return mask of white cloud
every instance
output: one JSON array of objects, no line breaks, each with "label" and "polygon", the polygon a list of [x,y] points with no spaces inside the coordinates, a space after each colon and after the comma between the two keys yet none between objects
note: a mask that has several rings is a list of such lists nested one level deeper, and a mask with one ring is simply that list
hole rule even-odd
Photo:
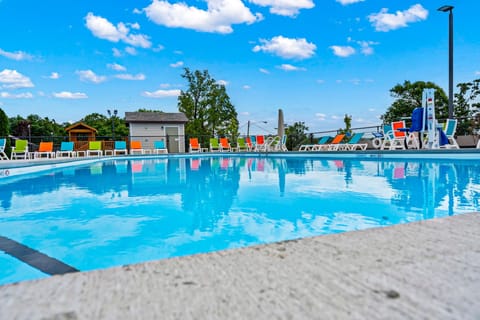
[{"label": "white cloud", "polygon": [[157,52],[159,52],[165,49],[166,48],[162,45],[157,45],[156,47],[152,48],[152,51]]},{"label": "white cloud", "polygon": [[118,57],[119,57],[123,56],[122,52],[118,49],[116,48],[112,48],[112,50],[113,56]]},{"label": "white cloud", "polygon": [[82,81],[96,83],[100,83],[105,81],[108,79],[104,76],[101,76],[97,75],[91,70],[79,70],[81,71],[76,71],[76,75],[77,73],[80,77],[81,82]]},{"label": "white cloud", "polygon": [[318,78],[317,83],[321,84],[325,83],[325,80],[321,79],[319,79]]},{"label": "white cloud", "polygon": [[[99,16],[95,16],[93,13],[89,12],[85,18],[86,22],[86,26],[93,34],[95,36],[101,39],[104,39],[116,43],[120,41],[135,47],[150,48],[152,44],[151,43],[148,36],[140,34],[131,34],[129,29],[126,24],[120,22],[115,26],[105,18]],[[139,29],[138,23],[130,26],[135,26],[134,29]]]},{"label": "white cloud", "polygon": [[271,73],[267,70],[263,68],[261,68],[258,70],[262,73],[266,74],[270,74]]},{"label": "white cloud", "polygon": [[89,97],[84,93],[76,92],[61,91],[63,92],[53,93],[53,95],[55,98],[66,99],[85,99]]},{"label": "white cloud", "polygon": [[59,73],[55,72],[52,72],[49,77],[51,79],[55,79],[53,80],[58,79],[60,78],[60,77]]},{"label": "white cloud", "polygon": [[337,0],[335,1],[343,5],[347,5],[356,3],[361,2],[362,2],[365,0]]},{"label": "white cloud", "polygon": [[318,120],[325,120],[327,116],[326,114],[320,113],[316,113],[315,116]]},{"label": "white cloud", "polygon": [[243,85],[242,88],[246,90],[252,89],[251,88],[251,86],[249,85]]},{"label": "white cloud", "polygon": [[299,39],[288,38],[281,36],[276,36],[270,40],[260,39],[260,42],[264,45],[258,45],[253,48],[253,52],[257,52],[261,51],[271,53],[284,58],[304,59],[312,57],[315,53],[316,47],[313,43],[308,43],[305,38],[297,38]]},{"label": "white cloud", "polygon": [[18,60],[16,61],[26,60],[30,60],[34,57],[22,51],[10,52],[5,51],[1,49],[0,50],[0,56],[3,56],[9,59]]},{"label": "white cloud", "polygon": [[4,69],[4,70],[0,72],[0,82],[2,88],[11,89],[23,88],[34,87],[34,86],[30,79],[27,77],[16,71],[17,70]]},{"label": "white cloud", "polygon": [[29,92],[26,93],[12,94],[8,92],[0,92],[0,98],[15,99],[29,99],[33,98],[33,95]]},{"label": "white cloud", "polygon": [[373,45],[377,45],[378,43],[379,42],[367,41],[357,41],[357,44],[360,45],[362,54],[366,55],[370,55],[374,53]]},{"label": "white cloud", "polygon": [[335,46],[330,46],[330,47],[335,55],[341,57],[347,57],[352,55],[355,53],[355,49],[353,47],[349,46],[339,46],[333,45]]},{"label": "white cloud", "polygon": [[415,4],[407,10],[402,11],[398,11],[394,14],[388,13],[388,8],[382,8],[379,13],[372,14],[368,16],[369,20],[375,28],[376,31],[381,31],[385,32],[403,27],[407,27],[408,23],[426,20],[429,12],[419,4]]},{"label": "white cloud", "polygon": [[181,67],[185,64],[184,63],[183,61],[178,61],[178,62],[170,64],[170,67],[175,68]]},{"label": "white cloud", "polygon": [[476,71],[475,74],[476,75],[480,75],[480,71]]},{"label": "white cloud", "polygon": [[312,0],[250,0],[250,2],[260,6],[266,6],[270,7],[270,13],[285,16],[289,16],[293,17],[297,15],[301,9],[310,9],[315,6]]},{"label": "white cloud", "polygon": [[133,47],[126,47],[125,50],[125,52],[129,54],[130,55],[134,56],[137,55],[137,50]]},{"label": "white cloud", "polygon": [[167,1],[155,0],[147,7],[144,10],[148,18],[157,24],[169,27],[179,27],[198,31],[220,33],[225,34],[233,32],[232,25],[245,23],[250,24],[263,19],[260,14],[253,14],[244,4],[242,0],[206,0],[207,4],[207,10],[203,10],[193,6],[188,6],[187,4],[180,2],[172,4]]},{"label": "white cloud", "polygon": [[172,90],[158,90],[153,92],[145,91],[141,94],[142,96],[152,98],[156,98],[173,97],[177,97],[181,94],[180,90],[176,89]]},{"label": "white cloud", "polygon": [[227,86],[228,85],[228,81],[224,80],[218,80],[216,83],[219,85]]},{"label": "white cloud", "polygon": [[305,71],[305,68],[301,68],[294,66],[290,64],[283,64],[279,66],[278,67],[278,68],[283,70],[284,71]]},{"label": "white cloud", "polygon": [[111,63],[113,64],[107,64],[107,67],[113,70],[118,71],[126,71],[126,67],[123,66],[116,63]]},{"label": "white cloud", "polygon": [[140,74],[133,75],[131,74],[121,74],[115,75],[115,79],[116,78],[123,80],[145,80],[146,78],[146,76],[145,75],[140,73]]}]

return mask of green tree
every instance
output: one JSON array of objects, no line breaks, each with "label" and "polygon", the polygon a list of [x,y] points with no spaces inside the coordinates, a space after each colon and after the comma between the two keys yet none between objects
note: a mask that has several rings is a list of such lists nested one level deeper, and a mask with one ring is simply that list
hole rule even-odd
[{"label": "green tree", "polygon": [[306,133],[309,129],[305,124],[304,122],[296,122],[292,125],[286,127],[288,128],[285,128],[285,133],[288,137],[286,144],[288,150],[298,150],[299,147],[307,142],[308,138]]},{"label": "green tree", "polygon": [[345,114],[344,118],[345,128],[341,128],[337,131],[340,133],[345,134],[348,136],[352,135],[351,134],[351,126],[352,116],[350,115]]},{"label": "green tree", "polygon": [[455,99],[454,104],[454,112],[455,116],[458,120],[456,133],[459,135],[467,135],[475,133],[479,127],[478,119],[480,115],[480,100],[478,99],[480,94],[480,79],[476,79],[471,82],[457,84],[458,92],[454,94]]},{"label": "green tree", "polygon": [[119,117],[115,115],[108,117],[102,114],[97,113],[93,113],[88,115],[80,120],[89,126],[97,129],[97,135],[100,137],[112,137],[112,121],[113,123],[115,137],[124,137],[128,136],[129,132],[124,119]]},{"label": "green tree", "polygon": [[385,114],[380,117],[386,123],[396,121],[403,117],[410,117],[414,108],[422,106],[422,102],[423,90],[426,88],[431,88],[435,89],[435,110],[436,118],[439,120],[448,118],[448,98],[442,88],[432,82],[417,81],[413,83],[405,80],[403,84],[398,84],[391,89],[390,90],[390,94],[395,100],[387,110]]},{"label": "green tree", "polygon": [[187,135],[192,136],[210,136],[221,135],[235,137],[238,135],[238,126],[237,113],[228,96],[225,86],[217,83],[209,74],[207,70],[191,72],[188,68],[185,68],[182,77],[188,81],[188,90],[182,91],[178,98],[178,107],[179,111],[184,113],[189,120],[185,129]]},{"label": "green tree", "polygon": [[8,137],[8,136],[10,133],[9,120],[5,112],[0,107],[0,137]]},{"label": "green tree", "polygon": [[4,111],[0,107],[0,137],[2,138],[6,138],[6,143],[5,150],[8,154],[9,146],[9,140],[11,139],[8,139],[10,132],[9,120],[8,117]]}]

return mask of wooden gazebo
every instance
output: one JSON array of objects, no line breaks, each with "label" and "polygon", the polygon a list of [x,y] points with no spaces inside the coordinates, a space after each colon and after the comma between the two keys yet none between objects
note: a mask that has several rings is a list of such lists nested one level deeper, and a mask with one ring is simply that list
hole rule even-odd
[{"label": "wooden gazebo", "polygon": [[69,138],[69,141],[73,142],[82,141],[95,141],[96,137],[97,130],[94,128],[89,126],[82,122],[78,122],[66,128],[65,130],[68,134]]}]

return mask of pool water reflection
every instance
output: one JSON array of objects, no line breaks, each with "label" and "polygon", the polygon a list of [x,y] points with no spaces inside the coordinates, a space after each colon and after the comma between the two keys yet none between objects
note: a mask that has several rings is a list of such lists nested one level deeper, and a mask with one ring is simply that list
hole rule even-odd
[{"label": "pool water reflection", "polygon": [[[383,226],[480,210],[480,167],[473,161],[383,161],[346,159],[234,157],[179,158],[112,160],[9,179],[0,180],[0,235],[18,242],[83,271],[145,261],[318,235]],[[46,276],[28,267],[19,267],[15,258],[3,254],[0,258],[0,284]]]}]

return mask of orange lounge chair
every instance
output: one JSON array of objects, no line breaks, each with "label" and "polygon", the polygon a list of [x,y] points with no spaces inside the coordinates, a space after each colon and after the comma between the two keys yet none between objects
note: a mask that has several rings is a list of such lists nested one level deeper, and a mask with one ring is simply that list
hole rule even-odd
[{"label": "orange lounge chair", "polygon": [[405,121],[401,120],[399,121],[392,122],[393,139],[391,142],[390,146],[390,150],[393,150],[398,148],[403,149],[405,149],[405,143],[407,136]]},{"label": "orange lounge chair", "polygon": [[222,152],[227,151],[229,152],[232,151],[231,146],[227,138],[220,138],[220,142],[221,150]]},{"label": "orange lounge chair", "polygon": [[345,136],[345,134],[337,134],[330,143],[326,144],[325,147],[327,151],[336,151],[338,150],[341,143]]},{"label": "orange lounge chair", "polygon": [[141,141],[131,141],[130,146],[130,154],[132,155],[136,153],[144,154],[145,152],[145,150],[143,149]]},{"label": "orange lounge chair", "polygon": [[189,152],[192,153],[197,152],[201,152],[201,146],[198,141],[198,138],[190,138],[189,141]]},{"label": "orange lounge chair", "polygon": [[40,158],[44,156],[47,158],[52,158],[56,155],[55,154],[53,151],[53,142],[40,142],[39,147],[39,149],[35,152],[34,153],[34,159]]}]

